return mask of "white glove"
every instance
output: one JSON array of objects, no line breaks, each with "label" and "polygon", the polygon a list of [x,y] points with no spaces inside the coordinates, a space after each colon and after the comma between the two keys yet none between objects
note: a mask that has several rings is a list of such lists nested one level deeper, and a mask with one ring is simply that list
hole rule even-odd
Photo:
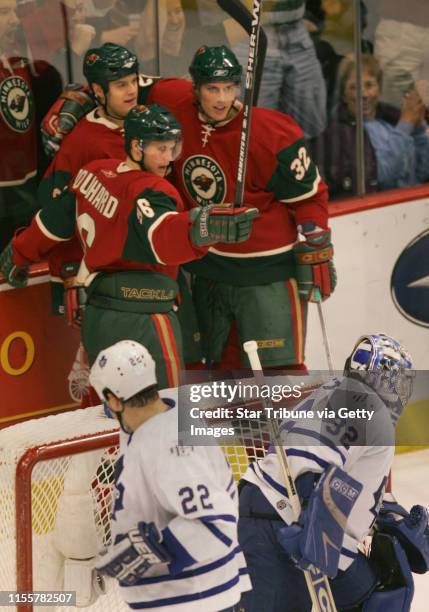
[{"label": "white glove", "polygon": [[97,600],[100,595],[105,594],[105,585],[103,577],[95,571],[95,557],[83,560],[77,559],[65,559],[64,566],[64,571],[63,590],[67,592],[76,592],[76,607],[86,607],[92,605]]}]

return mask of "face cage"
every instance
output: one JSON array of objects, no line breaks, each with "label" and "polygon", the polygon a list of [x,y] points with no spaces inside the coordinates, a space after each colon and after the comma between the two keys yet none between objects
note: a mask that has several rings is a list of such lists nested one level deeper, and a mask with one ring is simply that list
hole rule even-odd
[{"label": "face cage", "polygon": [[375,386],[379,389],[381,393],[395,394],[400,400],[403,407],[406,406],[412,394],[415,375],[415,371],[403,368],[393,369],[385,369],[372,372],[373,376],[379,378]]},{"label": "face cage", "polygon": [[167,142],[170,140],[176,140],[176,143],[172,151],[172,161],[176,161],[180,156],[182,152],[183,146],[183,139],[177,140],[175,138],[167,139],[158,139],[154,138],[147,142],[140,140],[139,143],[139,147],[140,151],[144,154],[147,148],[154,143],[160,143]]}]

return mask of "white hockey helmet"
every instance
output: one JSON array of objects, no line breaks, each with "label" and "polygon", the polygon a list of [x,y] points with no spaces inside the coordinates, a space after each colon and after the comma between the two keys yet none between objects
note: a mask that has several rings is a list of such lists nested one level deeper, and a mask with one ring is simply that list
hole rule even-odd
[{"label": "white hockey helmet", "polygon": [[403,407],[407,404],[412,394],[415,373],[413,369],[411,356],[399,341],[383,333],[377,333],[360,337],[345,365],[345,375],[355,372],[366,372],[365,381],[382,394],[386,396],[393,393],[398,396]]},{"label": "white hockey helmet", "polygon": [[107,388],[120,400],[125,401],[142,391],[157,384],[155,363],[149,351],[140,343],[130,340],[122,340],[100,352],[91,368],[90,375],[90,382],[100,397],[106,399],[104,392]]}]

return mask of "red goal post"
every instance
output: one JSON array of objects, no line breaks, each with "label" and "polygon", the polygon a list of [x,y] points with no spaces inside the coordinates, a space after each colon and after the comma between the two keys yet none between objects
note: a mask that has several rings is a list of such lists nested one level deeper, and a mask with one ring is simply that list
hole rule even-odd
[{"label": "red goal post", "polygon": [[[68,547],[73,544],[74,558],[89,558],[110,543],[110,514],[113,502],[114,467],[120,436],[117,422],[105,416],[102,405],[23,422],[6,428],[0,431],[0,573],[0,591],[16,591],[24,593],[39,591],[62,591],[62,565],[66,555],[60,552],[64,536]],[[264,428],[244,422],[238,436],[232,440],[230,445],[222,447],[230,463],[236,480],[244,473],[250,461],[263,456],[270,443]],[[86,609],[92,612],[120,612],[128,609],[119,596],[116,581],[110,579],[106,580],[107,593]],[[17,612],[32,612],[33,606],[29,602],[16,605]],[[97,537],[96,545],[88,552],[88,542],[95,533]],[[74,498],[79,501],[79,516],[72,512]],[[55,606],[34,608],[40,612],[54,612]],[[58,610],[68,612],[77,608],[60,606]],[[90,498],[90,510],[81,501]]]},{"label": "red goal post", "polygon": [[[21,593],[62,590],[62,571],[65,558],[88,559],[95,556],[110,544],[110,516],[113,502],[115,463],[120,437],[119,427],[116,421],[106,416],[102,405],[23,422],[0,430],[0,568],[0,591],[17,591]],[[234,419],[228,423],[234,426],[236,434],[222,448],[230,464],[236,481],[242,476],[251,461],[264,456],[270,444],[270,436],[266,420]],[[129,609],[120,598],[115,579],[106,579],[106,593],[85,609],[93,612],[121,612]],[[19,612],[30,612],[34,609],[30,603],[19,603],[15,609]],[[37,607],[38,612],[54,612],[55,606]],[[58,610],[68,612],[77,608],[62,605]],[[247,406],[252,407],[259,402],[248,402]]]}]

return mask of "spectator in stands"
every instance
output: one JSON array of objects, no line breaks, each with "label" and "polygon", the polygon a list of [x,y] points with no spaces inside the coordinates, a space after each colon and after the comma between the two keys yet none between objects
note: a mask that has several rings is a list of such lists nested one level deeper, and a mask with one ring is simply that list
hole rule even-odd
[{"label": "spectator in stands", "polygon": [[[269,3],[262,16],[263,27],[267,35],[268,43],[258,105],[290,114],[303,130],[308,138],[313,138],[322,133],[326,126],[326,85],[312,39],[304,21],[306,0],[289,0],[285,2]],[[234,50],[243,66],[247,63],[248,39],[236,45]]]},{"label": "spectator in stands", "polygon": [[[401,111],[379,101],[382,83],[382,72],[376,57],[363,53],[361,78],[364,127],[365,168],[366,188],[368,192],[414,185],[429,179],[429,138],[426,132],[425,114],[426,110],[421,98],[415,88],[411,89],[404,95]],[[339,66],[338,81],[339,104],[335,120],[329,126],[323,135],[313,144],[313,154],[329,187],[331,197],[345,197],[354,195],[356,191],[357,164],[356,157],[356,104],[357,100],[355,59],[353,55],[348,55]]]},{"label": "spectator in stands", "polygon": [[20,22],[16,12],[17,6],[16,0],[0,0],[0,138],[2,146],[2,153],[0,161],[0,251],[8,243],[17,228],[30,222],[37,208],[36,188],[38,172],[42,171],[38,134],[38,127],[41,119],[59,93],[61,86],[59,74],[44,62],[29,62],[19,44]]},{"label": "spectator in stands", "polygon": [[[307,0],[307,7],[311,9],[319,4],[324,13],[324,27],[322,39],[330,43],[337,54],[344,56],[353,51],[354,47],[355,18],[354,9],[354,3],[349,0]],[[358,1],[360,5],[361,31],[363,32],[367,25],[367,16],[368,10],[363,0]],[[362,39],[363,50],[372,52],[372,48],[371,44],[368,40]]]},{"label": "spectator in stands", "polygon": [[392,0],[379,0],[379,11],[381,18],[375,33],[375,53],[379,60],[383,73],[383,84],[382,99],[400,108],[402,97],[414,81],[421,79],[429,79],[429,14],[427,0],[407,0],[407,2],[392,2]]},{"label": "spectator in stands", "polygon": [[[186,73],[189,62],[183,64],[185,17],[181,0],[165,0],[160,7],[160,22],[158,26],[154,0],[85,0],[87,20],[96,30],[95,46],[109,42],[127,47],[138,56],[144,74],[158,74],[161,70],[164,75],[181,75]],[[159,28],[161,58],[157,58],[158,50],[157,37]]]},{"label": "spectator in stands", "polygon": [[334,103],[336,84],[336,77],[339,64],[343,56],[338,54],[330,43],[322,38],[325,26],[325,12],[322,6],[322,0],[307,0],[306,5],[306,10],[304,16],[304,23],[312,39],[318,60],[320,64],[325,81],[326,86],[327,104],[327,116],[329,121]]},{"label": "spectator in stands", "polygon": [[73,82],[83,82],[82,63],[83,57],[87,50],[91,46],[96,35],[96,31],[94,27],[86,22],[86,16],[84,0],[62,0],[66,37],[62,47],[57,51],[53,57],[53,62],[65,80]]},{"label": "spectator in stands", "polygon": [[[167,0],[162,7],[166,10],[162,14],[159,25],[157,25],[157,18],[153,1],[147,3],[144,14],[139,26],[139,35],[135,40],[134,49],[144,73],[151,74],[175,75],[182,76],[187,73],[187,65],[184,61],[186,54],[184,45],[185,41],[184,34],[186,22],[181,0]],[[158,57],[158,45],[155,38],[158,34],[160,39],[160,57]],[[159,26],[160,32],[156,34]]]},{"label": "spectator in stands", "polygon": [[64,83],[75,82],[81,82],[83,78],[81,68],[83,55],[90,46],[96,34],[94,27],[86,21],[84,0],[41,0],[38,4],[34,3],[23,10],[22,20],[26,38],[32,57],[36,59],[43,59],[56,67],[61,75]]},{"label": "spectator in stands", "polygon": [[[85,5],[87,16],[87,21],[95,27],[97,34],[93,45],[97,46],[109,42],[123,46],[126,46],[133,50],[136,42],[136,37],[140,30],[140,20],[146,10],[147,4],[146,0],[85,0]],[[153,30],[154,22],[151,21],[150,25]]]}]

